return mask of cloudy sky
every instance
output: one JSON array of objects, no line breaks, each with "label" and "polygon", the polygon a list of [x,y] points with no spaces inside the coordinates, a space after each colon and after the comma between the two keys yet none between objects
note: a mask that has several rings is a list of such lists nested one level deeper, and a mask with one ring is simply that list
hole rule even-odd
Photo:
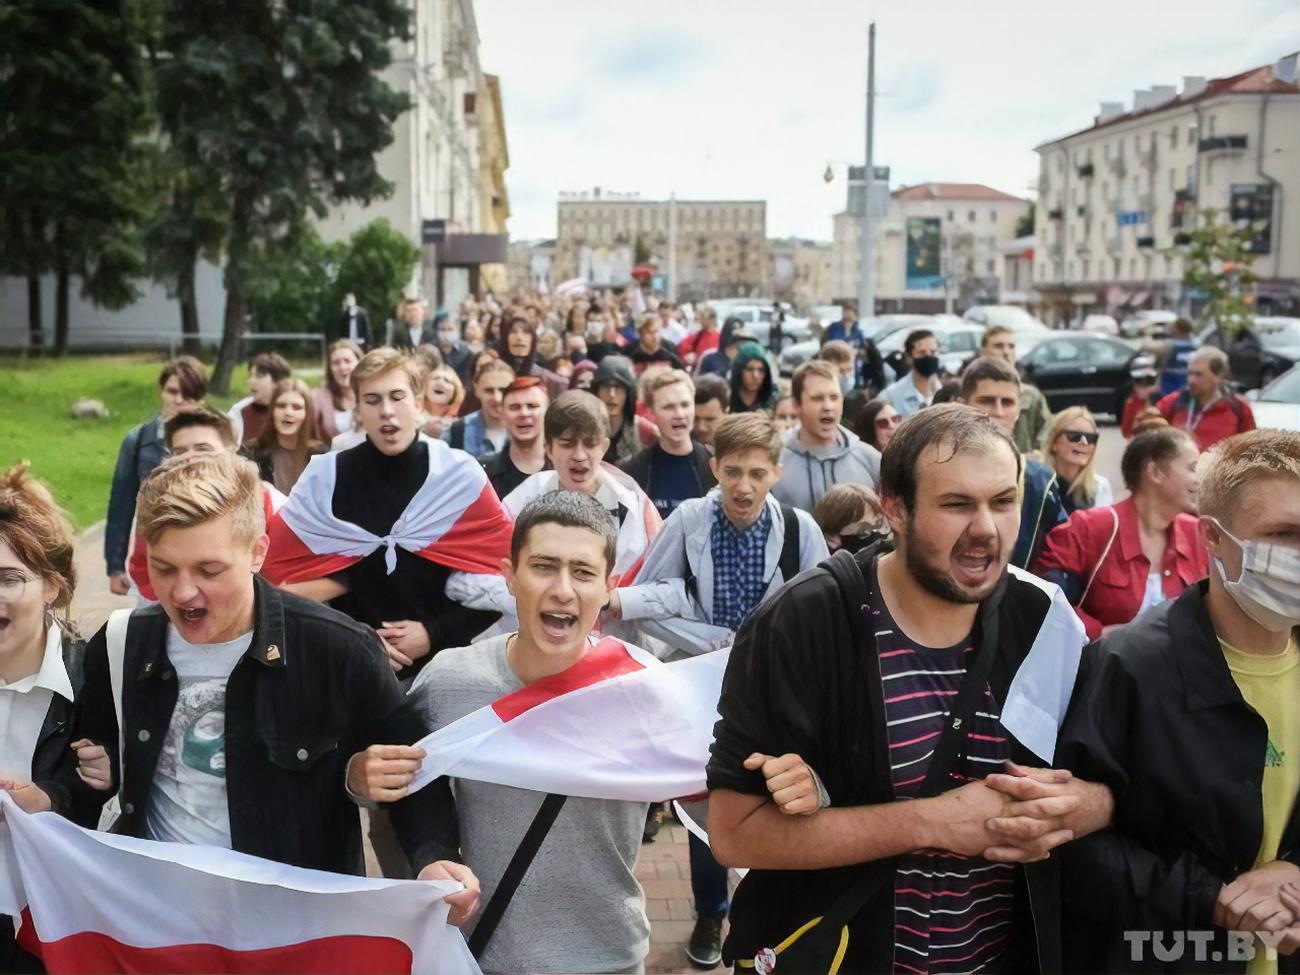
[{"label": "cloudy sky", "polygon": [[[1024,196],[1037,173],[1035,144],[1090,124],[1100,101],[1132,101],[1133,90],[1159,83],[1181,84],[1182,75],[1224,76],[1271,61],[1300,47],[1300,5],[1293,0],[1182,0],[1177,4],[1127,0],[746,0],[545,0],[475,0],[484,70],[501,75],[510,155],[511,236],[517,239],[554,235],[557,194],[596,186],[654,197],[767,199],[769,236],[831,237],[831,214],[844,207],[844,164],[864,158],[867,21],[877,20],[876,162],[892,166],[893,184],[932,181],[980,182]],[[836,170],[829,186],[821,178],[828,163]]]}]

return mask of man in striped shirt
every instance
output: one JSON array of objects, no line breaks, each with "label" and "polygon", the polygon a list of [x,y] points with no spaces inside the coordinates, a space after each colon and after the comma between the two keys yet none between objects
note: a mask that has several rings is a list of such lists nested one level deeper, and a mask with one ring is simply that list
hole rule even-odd
[{"label": "man in striped shirt", "polygon": [[[881,499],[896,545],[866,549],[848,566],[834,559],[795,580],[758,608],[739,632],[726,672],[708,775],[710,794],[709,836],[719,863],[752,867],[735,895],[724,959],[746,970],[779,968],[791,933],[836,910],[849,891],[867,891],[850,919],[839,972],[949,973],[984,971],[1045,972],[1060,970],[1060,887],[1050,849],[1108,823],[1112,802],[1108,789],[1049,770],[1005,730],[1001,718],[1014,678],[1042,635],[1052,644],[1033,656],[1034,669],[1045,660],[1077,659],[1082,637],[1057,621],[1071,614],[1050,585],[1007,567],[1018,529],[1020,458],[1007,431],[972,407],[953,404],[925,409],[901,425],[882,460]],[[984,670],[950,760],[930,768],[969,666]],[[1049,723],[1045,754],[1051,756],[1053,702],[1035,700]],[[1052,675],[1068,699],[1074,668]],[[823,799],[808,808],[811,781]],[[1052,686],[1038,670],[1032,687]]]}]

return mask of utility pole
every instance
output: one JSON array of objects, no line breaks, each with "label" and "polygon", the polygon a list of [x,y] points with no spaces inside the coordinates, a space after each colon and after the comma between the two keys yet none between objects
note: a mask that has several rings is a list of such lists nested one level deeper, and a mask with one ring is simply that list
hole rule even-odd
[{"label": "utility pole", "polygon": [[874,315],[875,286],[871,230],[871,213],[874,182],[874,101],[875,91],[874,72],[876,24],[872,21],[868,30],[868,74],[867,78],[864,189],[864,194],[860,226],[860,253],[859,314],[863,319]]},{"label": "utility pole", "polygon": [[677,211],[674,191],[670,195],[668,215],[668,274],[666,292],[668,300],[675,303],[677,299],[678,282],[677,277]]}]

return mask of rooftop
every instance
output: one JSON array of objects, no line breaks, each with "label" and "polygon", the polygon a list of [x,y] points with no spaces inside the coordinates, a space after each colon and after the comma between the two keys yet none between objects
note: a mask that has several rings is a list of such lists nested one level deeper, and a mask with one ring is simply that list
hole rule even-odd
[{"label": "rooftop", "polygon": [[891,196],[897,200],[991,201],[1012,202],[1025,202],[1020,198],[1003,192],[982,184],[974,183],[924,183],[911,186],[902,186],[892,192]]}]

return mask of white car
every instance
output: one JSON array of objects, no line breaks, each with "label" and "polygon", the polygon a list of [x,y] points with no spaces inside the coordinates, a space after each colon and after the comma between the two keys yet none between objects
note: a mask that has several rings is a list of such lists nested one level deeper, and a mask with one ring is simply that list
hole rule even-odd
[{"label": "white car", "polygon": [[1250,390],[1245,397],[1250,401],[1257,427],[1300,431],[1300,365],[1291,369],[1260,389]]},{"label": "white car", "polygon": [[1080,327],[1080,331],[1096,334],[1111,335],[1119,335],[1119,326],[1115,318],[1107,314],[1090,314],[1085,317]]},{"label": "white car", "polygon": [[979,305],[968,308],[963,317],[968,321],[988,327],[995,325],[1008,327],[1018,334],[1023,333],[1034,333],[1050,331],[1046,325],[1024,309],[1017,306],[1005,305]]},{"label": "white car", "polygon": [[1123,319],[1119,326],[1119,335],[1128,338],[1161,338],[1168,334],[1172,323],[1178,317],[1175,312],[1164,310],[1140,310]]},{"label": "white car", "polygon": [[[737,318],[741,320],[744,330],[755,337],[763,347],[769,346],[773,309],[772,303],[763,304],[751,302],[745,303],[715,302],[714,307],[720,322],[724,322],[728,318]],[[796,317],[790,314],[790,307],[783,303],[782,307],[785,313],[783,324],[783,332],[786,344],[802,341],[810,337],[811,327],[808,319]]]}]

